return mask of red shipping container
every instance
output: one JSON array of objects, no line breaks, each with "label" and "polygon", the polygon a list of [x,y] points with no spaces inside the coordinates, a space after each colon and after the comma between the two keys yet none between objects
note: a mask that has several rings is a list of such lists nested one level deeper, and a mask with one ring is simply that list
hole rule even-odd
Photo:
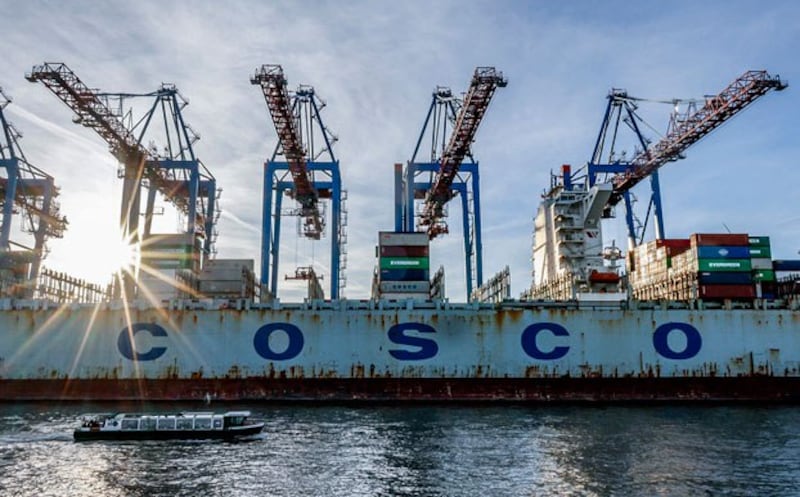
[{"label": "red shipping container", "polygon": [[755,298],[755,287],[752,285],[701,285],[699,288],[699,298]]},{"label": "red shipping container", "polygon": [[690,243],[691,243],[689,239],[663,239],[659,240],[656,240],[656,247],[666,247],[666,252],[668,256],[674,256],[684,252],[690,248]]},{"label": "red shipping container", "polygon": [[380,248],[380,255],[390,257],[427,257],[429,254],[429,246],[404,246],[382,245]]},{"label": "red shipping container", "polygon": [[690,236],[691,246],[749,246],[749,236],[746,234],[693,234]]}]

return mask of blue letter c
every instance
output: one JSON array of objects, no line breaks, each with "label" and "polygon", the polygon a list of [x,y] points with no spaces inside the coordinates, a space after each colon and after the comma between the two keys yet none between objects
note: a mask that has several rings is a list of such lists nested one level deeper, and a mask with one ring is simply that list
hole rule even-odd
[{"label": "blue letter c", "polygon": [[521,338],[521,344],[523,349],[527,355],[534,359],[543,360],[553,360],[563,358],[569,351],[569,346],[555,346],[551,351],[547,352],[542,351],[538,346],[536,340],[539,333],[544,330],[548,330],[555,336],[569,336],[569,332],[561,325],[554,323],[545,323],[536,323],[528,326],[523,332]]},{"label": "blue letter c", "polygon": [[157,359],[164,354],[167,349],[166,347],[152,347],[147,353],[140,353],[134,350],[133,337],[140,331],[148,331],[153,337],[164,337],[169,336],[162,326],[152,323],[134,323],[128,328],[122,330],[118,338],[118,349],[122,356],[132,361],[148,361]]}]

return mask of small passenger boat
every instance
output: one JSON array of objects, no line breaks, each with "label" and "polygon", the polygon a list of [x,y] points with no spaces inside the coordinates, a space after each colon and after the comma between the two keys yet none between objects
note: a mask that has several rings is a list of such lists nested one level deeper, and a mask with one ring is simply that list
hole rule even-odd
[{"label": "small passenger boat", "polygon": [[173,414],[104,413],[83,415],[81,425],[73,431],[75,441],[92,440],[155,440],[178,439],[223,439],[227,440],[259,434],[265,426],[263,422],[251,420],[249,411],[230,411],[225,413],[203,412],[184,412]]}]

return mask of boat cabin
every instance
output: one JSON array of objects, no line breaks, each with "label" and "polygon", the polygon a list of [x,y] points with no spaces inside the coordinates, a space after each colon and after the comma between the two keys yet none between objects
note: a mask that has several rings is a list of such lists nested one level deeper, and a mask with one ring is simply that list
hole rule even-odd
[{"label": "boat cabin", "polygon": [[75,430],[75,439],[106,438],[124,439],[167,438],[225,438],[259,433],[264,426],[264,422],[255,422],[249,419],[250,411],[230,411],[225,413],[203,412],[183,412],[175,414],[106,413],[83,415],[81,426]]}]

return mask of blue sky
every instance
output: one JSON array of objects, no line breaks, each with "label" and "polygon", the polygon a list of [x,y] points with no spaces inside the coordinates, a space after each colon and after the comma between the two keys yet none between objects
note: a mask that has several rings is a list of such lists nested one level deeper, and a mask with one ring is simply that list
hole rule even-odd
[{"label": "blue sky", "polygon": [[[340,138],[335,148],[348,194],[348,257],[346,298],[368,297],[378,231],[393,229],[392,164],[409,160],[435,85],[464,91],[475,66],[495,66],[508,77],[509,86],[497,92],[472,148],[481,168],[485,276],[510,265],[514,297],[530,284],[532,219],[551,172],[565,162],[577,167],[589,159],[610,88],[626,88],[631,95],[655,99],[696,98],[715,93],[748,69],[765,69],[790,82],[789,90],[768,95],[687,151],[685,160],[666,165],[661,174],[667,237],[681,238],[697,232],[743,232],[772,237],[774,258],[799,258],[800,242],[798,123],[800,71],[800,5],[795,2],[609,2],[465,1],[443,2],[178,2],[0,1],[0,85],[14,100],[6,114],[24,134],[22,145],[30,162],[53,175],[61,188],[61,205],[71,224],[63,240],[51,240],[47,266],[96,281],[107,281],[106,268],[92,260],[114,237],[122,186],[105,143],[90,130],[71,123],[71,112],[41,85],[28,83],[23,74],[44,61],[67,63],[88,85],[108,91],[151,91],[164,82],[175,83],[190,102],[183,115],[202,137],[194,149],[223,188],[218,257],[259,259],[261,214],[261,163],[271,154],[277,140],[259,89],[248,82],[256,67],[266,63],[282,64],[292,87],[310,83],[327,103],[325,122]],[[448,295],[454,302],[465,299],[459,207],[451,210],[451,234],[432,244],[432,267],[446,267]],[[328,266],[329,238],[317,243],[294,239],[292,219],[284,221],[281,275],[310,262],[324,271]],[[661,132],[666,130],[670,106],[642,106],[641,115]],[[621,221],[606,223],[605,241],[625,245]],[[284,300],[300,299],[305,289],[288,281],[280,288]],[[162,221],[174,227],[176,218],[167,214]]]}]

